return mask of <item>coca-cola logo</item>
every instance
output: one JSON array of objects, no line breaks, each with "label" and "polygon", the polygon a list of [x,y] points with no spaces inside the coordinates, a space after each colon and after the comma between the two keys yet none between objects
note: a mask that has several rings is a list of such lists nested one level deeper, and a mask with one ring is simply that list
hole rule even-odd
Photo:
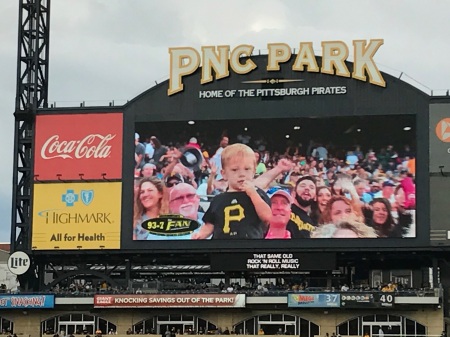
[{"label": "coca-cola logo", "polygon": [[116,137],[116,135],[110,134],[105,135],[97,134],[90,134],[79,140],[60,140],[60,135],[54,135],[47,139],[43,145],[41,151],[41,157],[44,159],[49,159],[60,158],[67,159],[98,158],[107,158],[111,152],[111,145],[107,144]]}]

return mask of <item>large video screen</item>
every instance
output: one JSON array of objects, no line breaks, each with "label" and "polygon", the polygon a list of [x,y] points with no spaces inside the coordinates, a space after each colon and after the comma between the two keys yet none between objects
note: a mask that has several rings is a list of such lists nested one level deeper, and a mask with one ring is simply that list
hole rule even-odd
[{"label": "large video screen", "polygon": [[272,240],[369,239],[416,238],[416,115],[373,115],[366,116],[226,120],[195,120],[140,123],[135,123],[134,210],[129,226],[134,241],[161,240]]}]

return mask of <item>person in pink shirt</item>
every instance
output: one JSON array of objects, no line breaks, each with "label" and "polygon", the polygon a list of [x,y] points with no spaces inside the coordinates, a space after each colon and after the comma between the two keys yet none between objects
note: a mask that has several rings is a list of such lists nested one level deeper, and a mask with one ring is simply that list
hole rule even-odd
[{"label": "person in pink shirt", "polygon": [[291,239],[291,234],[286,228],[287,225],[290,219],[291,210],[291,206],[293,201],[291,195],[288,190],[279,187],[275,187],[270,189],[267,193],[271,200],[271,205],[272,215],[271,219],[269,223],[269,228],[267,233],[264,239]]}]

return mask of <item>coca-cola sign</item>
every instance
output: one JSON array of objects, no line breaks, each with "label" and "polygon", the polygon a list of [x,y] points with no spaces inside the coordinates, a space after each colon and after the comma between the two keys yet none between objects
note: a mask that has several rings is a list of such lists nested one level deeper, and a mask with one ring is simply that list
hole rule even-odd
[{"label": "coca-cola sign", "polygon": [[60,136],[58,135],[51,136],[44,144],[41,150],[41,156],[43,159],[64,158],[62,159],[74,158],[78,159],[85,158],[107,158],[111,152],[111,146],[107,143],[117,135],[107,134],[108,135],[95,134],[90,134],[79,140],[60,140]]},{"label": "coca-cola sign", "polygon": [[35,181],[94,179],[122,179],[122,129],[123,119],[121,113],[96,113],[90,114],[39,115],[36,119],[35,164]]}]

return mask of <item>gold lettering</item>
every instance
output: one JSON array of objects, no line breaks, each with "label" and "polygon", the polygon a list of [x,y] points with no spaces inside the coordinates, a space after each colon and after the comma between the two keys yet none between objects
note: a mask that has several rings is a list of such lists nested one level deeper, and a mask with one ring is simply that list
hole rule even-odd
[{"label": "gold lettering", "polygon": [[308,72],[319,72],[319,67],[317,63],[316,58],[314,54],[313,46],[312,42],[305,42],[300,44],[300,48],[293,66],[293,71],[303,71],[305,66]]},{"label": "gold lettering", "polygon": [[280,67],[279,63],[281,62],[282,63],[286,62],[290,59],[291,55],[291,51],[289,45],[288,45],[284,43],[275,43],[273,44],[268,44],[268,59],[267,70],[270,71],[279,71]]},{"label": "gold lettering", "polygon": [[240,63],[240,57],[243,55],[250,57],[253,51],[254,47],[250,45],[239,45],[231,51],[230,60],[230,65],[234,72],[238,74],[246,74],[250,72],[258,66],[249,58],[244,64]]},{"label": "gold lettering", "polygon": [[384,87],[387,86],[373,59],[374,54],[376,53],[380,46],[384,44],[384,39],[374,39],[370,40],[369,44],[366,48],[366,40],[357,40],[353,41],[354,51],[354,64],[352,76],[354,78],[362,81],[366,81],[365,71],[369,74],[369,82],[376,85]]},{"label": "gold lettering", "polygon": [[292,221],[296,224],[299,230],[305,230],[311,232],[315,230],[315,226],[301,220],[300,217],[295,214],[296,213],[291,212],[290,219]]},{"label": "gold lettering", "polygon": [[[241,205],[238,204],[234,205],[228,206],[224,208],[225,221],[223,229],[223,232],[226,234],[230,233],[230,222],[235,221],[239,222],[240,221],[244,218],[245,218],[244,209]],[[232,213],[236,213],[237,210],[237,214],[232,215]]]},{"label": "gold lettering", "polygon": [[197,70],[200,64],[200,56],[198,52],[193,48],[188,47],[186,48],[169,48],[170,60],[170,70],[169,85],[168,94],[169,96],[183,90],[184,86],[182,82],[182,77],[186,76],[191,74]]},{"label": "gold lettering", "polygon": [[216,79],[224,78],[229,76],[228,61],[229,54],[230,48],[227,44],[223,46],[217,46],[218,53],[215,52],[215,46],[208,46],[202,47],[202,57],[203,61],[202,66],[202,73],[201,84],[204,84],[213,81],[212,70],[213,68],[215,72]]},{"label": "gold lettering", "polygon": [[345,64],[345,60],[347,59],[348,55],[348,49],[345,43],[341,41],[323,41],[322,44],[322,65],[321,72],[327,74],[334,74],[334,69],[336,69],[336,75],[344,77],[350,77],[350,73],[348,69]]}]

